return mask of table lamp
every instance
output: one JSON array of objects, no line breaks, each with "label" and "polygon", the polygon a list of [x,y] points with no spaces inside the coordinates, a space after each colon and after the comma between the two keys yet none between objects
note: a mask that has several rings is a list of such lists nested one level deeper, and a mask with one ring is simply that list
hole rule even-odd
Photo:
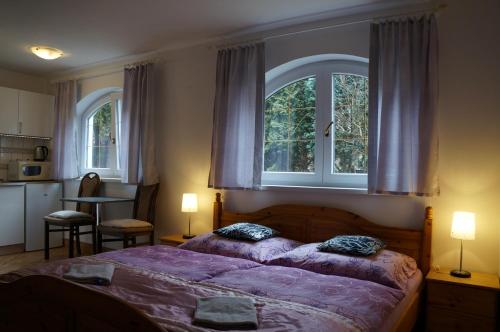
[{"label": "table lamp", "polygon": [[460,239],[461,243],[460,252],[460,266],[458,270],[454,270],[449,273],[453,276],[463,278],[471,278],[471,273],[462,269],[463,242],[463,240],[474,240],[475,236],[475,214],[471,212],[462,212],[458,211],[453,213],[453,218],[451,232],[451,237],[453,238]]},{"label": "table lamp", "polygon": [[185,193],[183,194],[182,205],[182,212],[189,213],[189,222],[188,235],[184,234],[183,237],[185,239],[190,239],[194,237],[195,237],[195,235],[191,235],[190,230],[190,225],[191,213],[197,212],[198,205],[197,202],[197,194],[193,193]]}]

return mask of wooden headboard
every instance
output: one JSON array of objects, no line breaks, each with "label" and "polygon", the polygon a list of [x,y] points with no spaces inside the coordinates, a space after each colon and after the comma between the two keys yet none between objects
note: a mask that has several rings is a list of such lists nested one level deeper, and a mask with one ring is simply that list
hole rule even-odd
[{"label": "wooden headboard", "polygon": [[388,249],[403,253],[414,258],[425,276],[429,270],[430,266],[431,238],[433,214],[432,207],[426,207],[423,216],[423,229],[419,230],[382,226],[369,221],[351,212],[340,209],[315,206],[289,204],[271,206],[252,213],[241,213],[224,211],[220,193],[216,193],[216,199],[214,203],[213,228],[215,229],[244,221],[266,225],[281,232],[282,236],[306,243],[321,242],[338,235],[352,234],[373,236],[382,239],[387,245]]}]

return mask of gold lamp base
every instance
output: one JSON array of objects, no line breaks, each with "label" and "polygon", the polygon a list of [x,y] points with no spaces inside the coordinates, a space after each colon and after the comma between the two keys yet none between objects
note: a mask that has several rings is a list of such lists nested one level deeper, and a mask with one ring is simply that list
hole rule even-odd
[{"label": "gold lamp base", "polygon": [[188,221],[189,223],[188,234],[183,234],[183,239],[191,239],[195,237],[197,235],[193,235],[191,234],[191,230],[190,223],[191,217],[190,215]]}]

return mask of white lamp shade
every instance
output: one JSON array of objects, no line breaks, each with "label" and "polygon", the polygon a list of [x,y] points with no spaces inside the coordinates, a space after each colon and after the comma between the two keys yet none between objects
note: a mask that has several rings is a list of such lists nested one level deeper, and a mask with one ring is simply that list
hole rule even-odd
[{"label": "white lamp shade", "polygon": [[197,198],[197,194],[193,193],[185,193],[183,194],[182,205],[182,212],[197,212],[198,206]]},{"label": "white lamp shade", "polygon": [[451,233],[451,237],[454,238],[464,240],[475,240],[475,214],[471,212],[466,212],[458,211],[454,212]]}]

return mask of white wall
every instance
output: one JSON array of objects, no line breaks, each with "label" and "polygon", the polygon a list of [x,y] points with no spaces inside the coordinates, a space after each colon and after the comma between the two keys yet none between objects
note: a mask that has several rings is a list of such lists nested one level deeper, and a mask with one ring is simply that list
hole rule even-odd
[{"label": "white wall", "polygon": [[[88,96],[93,92],[102,89],[112,87],[123,87],[123,72],[113,73],[80,80],[78,86],[78,97],[79,101]],[[101,186],[101,190],[100,195],[106,196],[117,197],[134,198],[135,194],[136,186],[123,184],[115,181],[104,181]],[[130,218],[132,215],[133,203],[127,202],[125,203],[113,203],[103,205],[102,219],[106,220],[124,218]],[[78,194],[79,181],[64,181],[64,196],[73,197]],[[121,243],[106,243],[105,247],[120,248]],[[74,203],[65,203],[65,209],[74,209],[76,204]],[[87,235],[81,238],[83,242],[91,243],[91,237]],[[138,242],[145,241],[148,239],[140,238]]]},{"label": "white wall", "polygon": [[[157,124],[158,137],[157,141],[160,158],[161,186],[158,210],[160,233],[179,233],[187,230],[187,216],[180,212],[182,192],[195,192],[199,194],[200,210],[192,219],[194,233],[208,232],[212,226],[212,205],[216,191],[207,188],[210,159],[213,98],[214,92],[216,51],[202,46],[169,54],[161,67],[157,107],[161,112]],[[353,194],[335,194],[330,190],[284,191],[268,191],[259,192],[251,191],[225,191],[224,196],[226,207],[240,211],[251,211],[271,204],[288,203],[316,204],[346,208],[378,222],[389,225],[419,228],[424,214],[424,200],[419,198],[359,195]],[[324,53],[342,53],[368,57],[368,24],[346,26],[335,30],[327,30],[274,40],[267,43],[266,57],[266,65],[268,69],[299,57]]]},{"label": "white wall", "polygon": [[51,91],[49,89],[49,82],[47,78],[17,72],[0,68],[0,86],[29,91],[41,93],[51,94]]},{"label": "white wall", "polygon": [[284,63],[303,57],[312,55],[333,53],[353,55],[368,58],[369,56],[369,23],[361,23],[342,26],[336,28],[320,30],[311,32],[292,35],[284,37],[276,38],[266,41],[266,69],[269,70]]},{"label": "white wall", "polygon": [[212,205],[215,195],[213,191],[207,188],[211,148],[212,112],[214,91],[216,51],[210,50],[205,47],[199,47],[170,53],[163,62],[158,65],[160,79],[157,94],[157,108],[161,111],[157,122],[157,147],[159,154],[159,167],[161,182],[157,215],[159,234],[174,233],[187,233],[187,215],[180,212],[181,208],[182,192],[194,192],[198,194],[199,204],[199,212],[192,217],[192,228],[195,233],[205,232],[211,229],[211,224]]},{"label": "white wall", "polygon": [[[472,270],[497,272],[499,264],[499,247],[498,222],[500,195],[500,153],[499,109],[498,36],[500,32],[495,22],[499,6],[492,0],[479,3],[471,0],[453,1],[438,19],[441,46],[440,57],[440,162],[441,196],[431,199],[400,197],[338,194],[327,191],[225,191],[225,205],[234,210],[249,211],[269,205],[283,203],[305,203],[345,208],[381,224],[404,227],[421,227],[425,204],[435,206],[435,217],[433,243],[433,262],[442,267],[455,267],[458,263],[459,242],[450,238],[451,215],[454,210],[470,210],[477,213],[477,240],[465,242],[464,266]],[[200,196],[201,211],[194,216],[194,232],[198,233],[210,230],[212,219],[211,203],[215,192],[206,188],[209,166],[215,59],[215,50],[197,48],[178,52],[164,64],[158,104],[162,113],[158,123],[160,129],[158,139],[162,180],[158,218],[162,232],[179,232],[186,229],[186,216],[179,212],[182,192],[196,191]],[[267,70],[298,57],[328,52],[368,56],[369,28],[367,24],[358,24],[271,40],[267,44]]]},{"label": "white wall", "polygon": [[[226,191],[226,203],[230,208],[240,211],[251,211],[272,204],[297,203],[338,207],[352,211],[378,223],[386,225],[420,228],[423,220],[425,203],[423,198],[415,198],[388,196],[377,196],[362,194],[350,194],[340,193],[330,190],[278,190],[274,189],[261,192],[243,191]],[[268,70],[298,58],[322,54],[346,54],[369,58],[369,23],[360,23],[322,30],[273,39],[266,42],[266,69]]]},{"label": "white wall", "polygon": [[455,266],[459,258],[458,253],[459,241],[450,239],[451,215],[454,210],[468,210],[476,213],[476,241],[464,241],[464,266],[469,269],[500,273],[499,265],[500,167],[500,38],[500,2],[493,0],[471,1],[452,1],[439,19],[440,45],[440,163],[439,171],[441,188],[441,197],[434,199],[437,221],[434,226],[433,247],[435,261],[443,266]]},{"label": "white wall", "polygon": [[[476,1],[470,0],[452,1],[438,19],[440,35],[440,166],[441,196],[430,199],[387,196],[340,194],[325,190],[299,191],[225,191],[224,196],[226,206],[235,210],[249,211],[273,204],[286,203],[303,203],[345,208],[381,224],[404,227],[420,228],[425,205],[429,204],[435,207],[435,217],[433,241],[433,262],[443,267],[455,267],[458,263],[459,242],[450,238],[451,215],[454,210],[469,210],[477,213],[477,240],[465,242],[464,267],[476,271],[497,272],[500,264],[498,217],[500,213],[500,129],[499,94],[500,78],[498,60],[500,56],[498,37],[500,30],[496,18],[499,12],[498,3],[493,0]],[[215,191],[207,188],[210,156],[216,53],[214,48],[197,47],[168,53],[160,63],[157,96],[157,144],[161,182],[157,208],[157,235],[187,232],[187,215],[180,212],[182,192],[196,192],[199,196],[200,211],[192,217],[194,233],[206,232],[212,228],[212,207]],[[324,53],[344,53],[368,57],[369,29],[368,24],[356,24],[271,40],[267,44],[267,69],[302,56]]]},{"label": "white wall", "polygon": [[120,72],[116,72],[100,76],[79,80],[78,97],[80,101],[82,99],[91,93],[97,90],[112,87],[123,87],[123,72],[118,71]]}]

